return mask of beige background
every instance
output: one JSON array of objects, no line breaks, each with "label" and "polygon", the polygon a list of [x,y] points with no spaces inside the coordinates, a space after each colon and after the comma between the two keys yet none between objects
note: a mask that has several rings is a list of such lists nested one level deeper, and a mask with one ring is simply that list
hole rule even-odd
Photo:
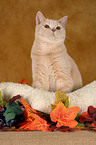
[{"label": "beige background", "polygon": [[84,85],[96,79],[96,0],[0,0],[0,81],[11,81],[16,82],[20,81],[24,78],[28,80],[30,85],[31,85],[32,81],[31,61],[30,54],[32,45],[34,40],[35,22],[35,16],[38,10],[42,11],[43,14],[47,17],[53,19],[59,19],[64,16],[66,15],[69,17],[68,22],[66,26],[67,36],[69,39],[66,38],[65,42],[68,52],[73,58],[76,62],[80,70],[83,79],[83,83]]},{"label": "beige background", "polygon": [[49,132],[33,131],[29,132],[31,131],[27,132],[0,132],[0,143],[3,145],[96,145],[96,132],[90,131],[82,131],[66,132],[58,132],[60,131],[53,132]]}]

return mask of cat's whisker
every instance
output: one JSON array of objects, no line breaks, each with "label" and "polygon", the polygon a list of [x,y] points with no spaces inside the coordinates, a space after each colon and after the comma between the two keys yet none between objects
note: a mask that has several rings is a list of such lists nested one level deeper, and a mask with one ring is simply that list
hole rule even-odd
[{"label": "cat's whisker", "polygon": [[73,41],[75,40],[70,39],[72,38],[66,37],[66,39]]}]

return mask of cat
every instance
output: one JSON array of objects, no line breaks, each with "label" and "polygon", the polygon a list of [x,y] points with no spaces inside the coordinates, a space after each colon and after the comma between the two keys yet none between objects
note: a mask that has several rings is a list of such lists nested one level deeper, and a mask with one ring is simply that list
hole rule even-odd
[{"label": "cat", "polygon": [[40,11],[38,11],[36,16],[36,20],[35,39],[32,48],[31,52],[32,66],[33,83],[32,85],[33,87],[49,91],[53,92],[57,91],[57,90],[65,93],[70,92],[79,88],[82,87],[82,80],[81,75],[79,71],[77,66],[74,61],[68,54],[66,48],[64,44],[65,36],[66,36],[65,27],[67,20],[67,16],[65,16],[59,20],[47,19],[44,16]]}]

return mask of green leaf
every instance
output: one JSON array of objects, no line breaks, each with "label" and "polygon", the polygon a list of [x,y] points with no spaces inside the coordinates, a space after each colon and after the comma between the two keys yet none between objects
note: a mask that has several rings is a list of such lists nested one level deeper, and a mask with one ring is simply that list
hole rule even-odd
[{"label": "green leaf", "polygon": [[6,103],[6,102],[3,98],[0,90],[0,107],[3,107]]},{"label": "green leaf", "polygon": [[75,127],[85,127],[84,123],[82,123],[78,122],[78,125]]},{"label": "green leaf", "polygon": [[77,121],[79,121],[80,117],[80,114],[78,113],[75,119]]},{"label": "green leaf", "polygon": [[52,103],[51,106],[52,110],[56,108],[55,107],[59,104],[57,103],[62,102],[65,106],[67,109],[69,106],[69,97],[65,94],[59,91],[56,91],[55,94],[55,99],[54,106]]},{"label": "green leaf", "polygon": [[6,110],[4,114],[6,122],[7,121],[8,121],[15,118],[16,115],[19,115],[23,113],[23,111],[21,109],[19,104],[15,102],[13,102],[10,106],[8,101]]},{"label": "green leaf", "polygon": [[4,113],[5,119],[7,122],[15,118],[16,114],[14,112],[10,113],[12,112],[8,113],[4,112],[6,113]]}]

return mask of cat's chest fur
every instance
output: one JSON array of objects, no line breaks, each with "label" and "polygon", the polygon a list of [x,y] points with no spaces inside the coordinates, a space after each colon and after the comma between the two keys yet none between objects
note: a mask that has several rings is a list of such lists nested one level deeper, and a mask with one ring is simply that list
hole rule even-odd
[{"label": "cat's chest fur", "polygon": [[64,76],[64,74],[69,74],[70,68],[71,67],[69,58],[65,48],[64,49],[64,45],[61,46],[57,45],[53,45],[43,44],[45,43],[40,44],[34,43],[32,50],[32,57],[33,71],[33,75],[34,73],[33,77],[36,78],[37,81],[39,77],[39,80],[42,80],[42,83],[46,83],[44,84],[47,85],[47,89],[51,91],[56,90],[56,83],[58,78],[62,77],[62,72]]},{"label": "cat's chest fur", "polygon": [[51,75],[49,74],[54,73],[56,72],[56,68],[59,68],[61,65],[63,70],[65,67],[65,69],[69,66],[70,68],[70,63],[69,56],[66,51],[66,49],[64,45],[65,44],[60,44],[54,45],[54,44],[52,45],[51,43],[51,45],[47,43],[48,44],[44,43],[46,44],[42,43],[38,43],[34,42],[34,43],[31,54],[32,58],[33,65],[35,64],[33,63],[38,64],[44,68],[41,68],[47,72],[47,74]]}]

